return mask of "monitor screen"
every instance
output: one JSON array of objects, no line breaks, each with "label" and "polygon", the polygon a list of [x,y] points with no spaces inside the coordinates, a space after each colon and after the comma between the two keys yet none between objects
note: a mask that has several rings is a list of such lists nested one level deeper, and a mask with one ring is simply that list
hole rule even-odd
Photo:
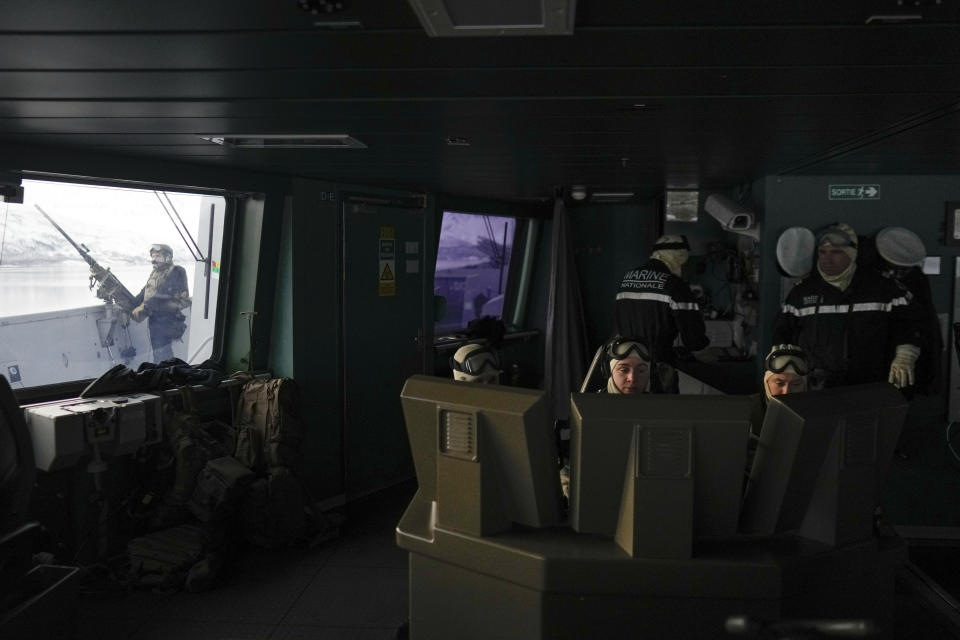
[{"label": "monitor screen", "polygon": [[874,383],[779,396],[770,402],[766,412],[744,499],[741,528],[744,533],[766,535],[796,530],[805,537],[836,545],[869,537],[872,533],[873,515],[906,414],[908,403],[900,392],[888,383]]},{"label": "monitor screen", "polygon": [[571,455],[570,526],[578,532],[613,536],[628,523],[628,515],[636,522],[649,523],[651,534],[673,550],[650,545],[651,557],[689,557],[692,539],[729,537],[736,534],[749,438],[752,401],[751,396],[618,394],[571,394]]},{"label": "monitor screen", "polygon": [[400,396],[419,484],[416,501],[435,503],[437,525],[475,535],[488,535],[509,530],[516,524],[532,527],[554,526],[560,523],[560,489],[555,438],[543,391],[476,383],[458,382],[445,378],[417,375],[408,379]]}]

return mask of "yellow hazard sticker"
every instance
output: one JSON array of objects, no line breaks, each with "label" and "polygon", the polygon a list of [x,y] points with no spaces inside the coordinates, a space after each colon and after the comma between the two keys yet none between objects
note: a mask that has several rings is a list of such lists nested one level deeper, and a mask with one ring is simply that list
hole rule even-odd
[{"label": "yellow hazard sticker", "polygon": [[391,226],[383,226],[379,228],[378,241],[378,256],[379,260],[378,277],[378,295],[382,297],[396,296],[396,265],[395,228]]}]

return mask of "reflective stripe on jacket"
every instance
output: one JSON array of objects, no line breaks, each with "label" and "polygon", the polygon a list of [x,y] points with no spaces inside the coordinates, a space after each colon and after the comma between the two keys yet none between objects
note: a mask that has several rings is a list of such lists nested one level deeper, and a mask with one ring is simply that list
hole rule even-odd
[{"label": "reflective stripe on jacket", "polygon": [[849,287],[843,292],[826,282],[816,273],[797,284],[787,297],[775,322],[773,344],[797,344],[806,351],[811,371],[824,377],[828,386],[886,381],[896,345],[908,343],[920,346],[918,310],[894,283],[873,272],[858,269]]},{"label": "reflective stripe on jacket", "polygon": [[705,348],[709,342],[705,334],[705,327],[698,303],[688,285],[680,278],[673,275],[662,261],[651,259],[642,266],[629,271],[623,276],[616,298],[615,314],[617,331],[621,336],[641,339],[652,347],[657,361],[673,364],[675,359],[672,347],[678,335],[686,348],[695,351]]}]

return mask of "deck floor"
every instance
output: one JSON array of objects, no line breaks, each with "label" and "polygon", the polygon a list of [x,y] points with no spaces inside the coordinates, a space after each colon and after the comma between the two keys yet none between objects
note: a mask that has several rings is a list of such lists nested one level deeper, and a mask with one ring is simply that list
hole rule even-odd
[{"label": "deck floor", "polygon": [[226,572],[217,587],[208,592],[161,595],[146,591],[100,597],[81,596],[78,603],[76,640],[195,640],[389,640],[407,614],[407,554],[395,545],[394,529],[415,488],[411,483],[348,506],[340,537],[310,550],[264,551],[248,549]]}]

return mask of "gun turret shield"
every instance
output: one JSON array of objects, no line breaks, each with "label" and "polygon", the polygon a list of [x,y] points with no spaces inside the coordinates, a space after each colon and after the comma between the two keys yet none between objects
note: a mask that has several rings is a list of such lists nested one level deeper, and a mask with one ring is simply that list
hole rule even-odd
[{"label": "gun turret shield", "polygon": [[886,227],[877,233],[875,241],[878,254],[886,261],[894,266],[906,267],[921,265],[926,256],[926,249],[921,239],[913,232],[908,229],[900,227]]},{"label": "gun turret shield", "polygon": [[786,274],[792,277],[802,277],[807,275],[813,267],[816,240],[812,231],[804,227],[790,227],[779,236],[776,247],[776,255],[779,266]]}]

